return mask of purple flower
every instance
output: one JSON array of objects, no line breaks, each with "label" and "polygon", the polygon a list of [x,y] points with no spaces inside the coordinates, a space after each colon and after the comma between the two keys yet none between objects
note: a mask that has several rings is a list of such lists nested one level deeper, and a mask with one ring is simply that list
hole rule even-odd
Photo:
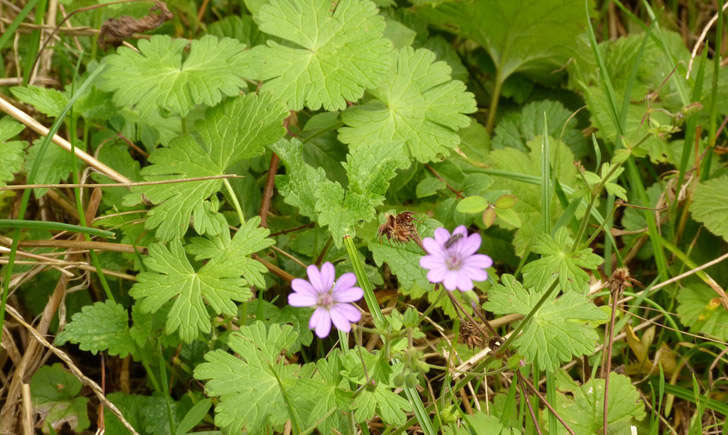
[{"label": "purple flower", "polygon": [[493,265],[493,261],[489,256],[481,254],[475,254],[481,245],[481,238],[479,234],[468,235],[465,226],[460,225],[456,228],[451,235],[446,229],[441,227],[435,230],[434,238],[424,238],[423,243],[425,250],[429,254],[420,258],[420,266],[429,270],[427,277],[431,283],[443,283],[445,288],[450,291],[457,289],[467,292],[473,288],[473,281],[485,281],[488,276],[485,269]]},{"label": "purple flower", "polygon": [[361,299],[363,295],[363,289],[354,286],[357,280],[353,273],[344,273],[336,282],[334,266],[329,262],[322,264],[321,271],[314,265],[307,266],[308,281],[303,279],[294,279],[291,284],[294,292],[288,295],[289,305],[297,307],[312,307],[316,308],[309,321],[309,328],[314,329],[318,338],[324,338],[328,336],[331,329],[331,322],[338,329],[345,332],[349,332],[351,327],[350,323],[358,322],[361,317],[360,311],[351,303]]}]

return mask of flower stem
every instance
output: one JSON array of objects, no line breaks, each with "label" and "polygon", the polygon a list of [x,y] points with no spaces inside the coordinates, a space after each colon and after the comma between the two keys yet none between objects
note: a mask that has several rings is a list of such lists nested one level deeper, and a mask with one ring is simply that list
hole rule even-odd
[{"label": "flower stem", "polygon": [[[376,324],[384,322],[384,318],[373,290],[373,288],[365,272],[364,265],[352,239],[349,235],[344,235],[344,243],[351,263],[358,282],[364,293],[364,297],[370,312]],[[420,396],[415,388],[404,386],[404,392],[411,405],[422,430],[427,435],[433,435],[436,433],[433,428],[431,421]],[[398,361],[394,358],[393,363]]]},{"label": "flower stem", "polygon": [[245,221],[244,215],[240,204],[238,199],[232,187],[227,178],[224,178],[223,182],[231,198],[234,207],[238,215],[240,221],[240,225],[244,225]]}]

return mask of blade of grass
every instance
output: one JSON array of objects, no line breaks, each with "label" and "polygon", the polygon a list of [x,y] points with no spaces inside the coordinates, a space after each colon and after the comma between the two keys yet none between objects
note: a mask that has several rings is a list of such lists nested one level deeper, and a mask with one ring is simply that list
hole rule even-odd
[{"label": "blade of grass", "polygon": [[716,30],[716,35],[713,62],[713,72],[711,93],[709,122],[707,152],[704,159],[700,175],[700,180],[703,181],[707,179],[710,173],[713,151],[717,138],[715,137],[717,126],[717,101],[718,81],[720,69],[720,64],[721,42],[724,36],[723,33],[724,14],[722,13],[724,0],[719,1],[719,9],[718,20]]},{"label": "blade of grass", "polygon": [[[382,324],[385,320],[378,303],[371,284],[365,271],[363,263],[352,239],[349,235],[344,235],[344,244],[358,282],[364,293],[364,299],[376,324]],[[404,392],[413,408],[413,411],[424,433],[428,435],[433,435],[436,433],[432,427],[432,423],[417,390],[411,387],[405,386]],[[396,359],[392,362],[397,363]]]},{"label": "blade of grass", "polygon": [[[29,172],[27,178],[29,183],[33,183],[40,167],[40,164],[51,141],[51,139],[57,132],[71,108],[76,101],[90,86],[105,68],[103,64],[95,69],[73,95],[59,116],[54,122],[48,134],[43,139],[40,144],[39,152]],[[13,241],[3,279],[3,286],[2,299],[0,303],[0,332],[4,324],[5,311],[11,276],[20,238],[20,230],[19,228],[14,232]],[[28,206],[31,190],[25,190],[21,199],[19,210],[17,216],[19,220],[23,219]]]},{"label": "blade of grass", "polygon": [[551,195],[550,182],[551,178],[550,171],[550,147],[546,112],[543,113],[544,125],[541,150],[542,157],[541,160],[541,205],[542,211],[544,232],[548,234],[550,233],[551,219],[550,213]]},{"label": "blade of grass", "polygon": [[58,222],[15,219],[0,219],[0,228],[30,229],[34,229],[50,231],[71,231],[69,232],[88,234],[108,238],[115,238],[115,232],[90,227],[64,223]]},{"label": "blade of grass", "polygon": [[[616,95],[603,58],[599,49],[589,14],[589,5],[588,0],[585,0],[585,8],[587,16],[587,33],[599,68],[603,86],[608,100],[609,113],[617,130],[617,144],[619,145],[624,135],[623,123],[618,115],[616,101]],[[644,212],[648,227],[648,233],[653,245],[653,249],[659,277],[666,279],[668,275],[667,262],[660,239],[656,220],[654,215],[651,210],[647,209]],[[638,169],[633,156],[629,156],[627,163],[627,172],[629,177],[631,189],[635,192],[639,200],[645,208],[650,206],[648,197]]]},{"label": "blade of grass", "polygon": [[0,51],[4,48],[6,44],[15,33],[20,24],[23,22],[30,12],[35,7],[39,0],[29,0],[25,6],[8,27],[6,27],[5,31],[0,37]]}]

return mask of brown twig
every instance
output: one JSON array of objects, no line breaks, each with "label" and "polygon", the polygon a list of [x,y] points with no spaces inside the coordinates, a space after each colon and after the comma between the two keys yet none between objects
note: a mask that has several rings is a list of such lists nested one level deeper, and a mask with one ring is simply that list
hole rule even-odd
[{"label": "brown twig", "polygon": [[519,371],[516,371],[517,376],[522,380],[532,393],[534,393],[544,405],[554,416],[563,426],[571,435],[575,435],[574,431],[570,427],[565,421],[553,407],[546,399],[534,386],[529,380],[521,375]]},{"label": "brown twig", "polygon": [[270,209],[274,186],[275,184],[275,176],[277,172],[280,160],[277,154],[273,153],[270,164],[262,199],[260,211],[261,225],[263,227],[267,227],[267,216]]},{"label": "brown twig", "polygon": [[542,431],[539,424],[530,400],[529,396],[526,392],[524,387],[523,376],[521,376],[517,368],[516,372],[518,373],[518,384],[521,390],[521,392],[524,398],[528,408],[530,416],[536,429],[538,434],[542,435]]},{"label": "brown twig", "polygon": [[446,181],[443,178],[433,167],[428,164],[425,164],[425,168],[429,171],[439,180],[445,184],[448,189],[449,190],[455,194],[457,198],[461,199],[464,198],[463,194],[459,191],[455,189]]}]

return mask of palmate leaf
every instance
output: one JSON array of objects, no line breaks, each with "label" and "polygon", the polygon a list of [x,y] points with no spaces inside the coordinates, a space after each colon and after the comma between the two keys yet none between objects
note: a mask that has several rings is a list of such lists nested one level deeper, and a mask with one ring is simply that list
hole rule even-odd
[{"label": "palmate leaf", "polygon": [[330,0],[273,0],[259,7],[254,17],[261,30],[291,43],[287,46],[270,40],[266,45],[253,48],[246,58],[245,72],[252,78],[265,81],[261,90],[268,91],[285,101],[291,110],[300,110],[305,106],[311,109],[339,110],[346,108],[346,102],[359,100],[366,88],[375,88],[384,79],[389,67],[391,43],[382,36],[385,25],[384,18],[378,15],[375,4],[367,0],[350,0],[336,4],[334,10]]},{"label": "palmate leaf", "polygon": [[209,351],[205,356],[205,362],[197,366],[194,371],[194,378],[206,381],[206,394],[213,397],[219,397],[219,401],[215,408],[215,424],[231,432],[240,433],[243,428],[255,433],[267,424],[281,425],[290,418],[283,391],[289,391],[297,381],[301,367],[297,365],[285,365],[279,355],[296,342],[296,335],[292,326],[273,324],[268,327],[258,321],[231,334],[227,344],[237,356],[222,350]]},{"label": "palmate leaf", "polygon": [[[586,323],[590,321],[606,320],[606,315],[584,296],[573,292],[567,292],[559,298],[546,301],[533,317],[522,333],[514,342],[515,348],[531,362],[537,362],[540,369],[547,370],[556,370],[559,365],[576,357],[592,352],[597,341],[598,337],[594,327]],[[485,309],[496,314],[518,313],[524,315],[528,314],[541,297],[542,293],[526,289],[511,275],[501,275],[502,284],[497,285],[490,291],[489,301],[484,304]]]},{"label": "palmate leaf", "polygon": [[677,299],[679,304],[677,308],[677,312],[682,323],[690,328],[691,332],[706,334],[716,337],[722,340],[728,340],[728,312],[724,309],[716,292],[706,285],[701,282],[693,282],[678,291]]},{"label": "palmate leaf", "polygon": [[464,114],[475,112],[476,106],[473,94],[469,93],[462,82],[451,80],[451,68],[443,61],[435,61],[435,54],[427,49],[415,50],[409,46],[395,52],[386,83],[370,92],[375,98],[365,104],[349,108],[342,114],[342,119],[347,126],[339,129],[339,141],[350,144],[352,148],[367,147],[373,142],[385,143],[404,142],[412,158],[422,162],[430,162],[447,154],[461,142],[457,130],[468,126],[471,120]]},{"label": "palmate leaf", "polygon": [[63,368],[60,363],[56,363],[51,366],[42,366],[34,373],[30,383],[31,396],[35,410],[43,416],[43,433],[57,433],[66,423],[73,432],[80,433],[87,429],[90,423],[88,417],[87,409],[88,399],[79,395],[83,384],[72,374]]},{"label": "palmate leaf", "polygon": [[55,343],[60,346],[67,342],[78,343],[81,350],[89,351],[95,354],[100,351],[108,351],[110,355],[117,355],[123,358],[136,351],[136,345],[131,335],[128,320],[128,314],[124,306],[109,300],[82,307],[82,311],[74,314],[71,321],[56,337]]},{"label": "palmate leaf", "polygon": [[[252,94],[231,99],[209,110],[204,118],[195,125],[195,134],[187,134],[174,139],[169,146],[154,150],[148,160],[153,164],[141,170],[144,178],[151,181],[170,179],[222,175],[231,166],[243,159],[254,157],[263,153],[265,146],[278,140],[285,132],[282,122],[288,114],[282,104],[273,100],[269,94]],[[145,186],[134,190],[143,194],[157,206],[150,211],[145,226],[149,229],[157,228],[156,235],[162,242],[182,237],[189,227],[191,215],[208,197],[220,189],[223,181],[219,180]],[[130,205],[138,201],[138,195],[131,195],[125,204]]]},{"label": "palmate leaf", "polygon": [[397,169],[405,166],[407,162],[400,144],[380,143],[375,142],[368,148],[355,149],[350,152],[344,165],[349,182],[346,189],[336,182],[329,180],[322,168],[313,168],[303,161],[303,144],[297,139],[279,141],[271,147],[280,157],[287,169],[287,175],[277,177],[277,186],[288,204],[298,207],[301,214],[317,220],[320,225],[328,226],[337,245],[341,243],[342,237],[346,234],[354,235],[357,226],[376,217],[375,207],[382,204],[389,182],[394,176]]},{"label": "palmate leaf", "polygon": [[571,290],[583,295],[587,288],[590,276],[582,269],[595,270],[602,262],[602,258],[592,252],[591,248],[586,248],[571,252],[572,240],[566,228],[561,227],[553,237],[547,234],[541,234],[534,243],[531,249],[533,253],[542,254],[541,258],[530,262],[523,269],[523,279],[526,286],[542,292],[554,277],[558,277],[560,288],[564,291]]},{"label": "palmate leaf", "polygon": [[728,176],[722,176],[698,184],[695,189],[693,200],[690,209],[693,218],[697,221],[703,223],[708,230],[728,241]]},{"label": "palmate leaf", "polygon": [[3,162],[0,166],[0,186],[4,186],[8,182],[14,180],[14,174],[21,170],[23,163],[23,152],[26,145],[25,141],[9,140],[24,130],[24,126],[6,117],[0,119],[0,153]]},{"label": "palmate leaf", "polygon": [[[604,379],[598,378],[593,378],[583,385],[578,385],[570,379],[563,385],[558,386],[559,393],[557,395],[556,408],[575,433],[582,434],[602,433],[603,427]],[[630,427],[645,418],[644,405],[637,390],[632,384],[629,377],[615,373],[610,373],[607,414],[608,434],[621,434],[630,433]],[[567,433],[563,429],[558,433]]]},{"label": "palmate leaf", "polygon": [[[73,155],[69,152],[51,143],[47,148],[40,162],[36,176],[32,181],[37,184],[45,184],[58,183],[63,180],[67,179],[73,170]],[[27,151],[26,164],[26,168],[32,168],[37,157],[42,139],[37,139]],[[36,188],[33,193],[38,197],[45,195],[47,188]]]},{"label": "palmate leaf", "polygon": [[[138,51],[122,46],[117,50],[117,54],[107,56],[104,60],[107,66],[100,79],[99,87],[104,90],[114,92],[113,100],[117,105],[138,110],[143,116],[161,109],[184,117],[195,104],[216,105],[223,97],[236,95],[246,84],[242,75],[243,55],[245,46],[236,40],[229,38],[220,39],[211,35],[204,36],[198,40],[189,41],[181,39],[174,39],[165,35],[154,35],[149,40],[141,39],[138,44]],[[184,60],[183,55],[189,44],[189,53]]]},{"label": "palmate leaf", "polygon": [[576,38],[586,27],[586,16],[584,12],[584,3],[580,0],[543,0],[536,2],[525,0],[464,0],[431,7],[418,8],[418,12],[427,18],[432,24],[478,42],[487,50],[494,62],[501,82],[515,71],[537,72],[545,76],[566,63],[570,54],[568,49]]},{"label": "palmate leaf", "polygon": [[237,307],[234,301],[242,302],[248,300],[252,295],[246,281],[240,277],[240,270],[224,267],[212,260],[197,270],[192,267],[179,240],[173,240],[168,247],[160,244],[154,244],[149,247],[149,256],[143,260],[149,271],[140,273],[137,277],[138,281],[130,291],[130,295],[137,299],[142,312],[153,313],[158,311],[163,305],[173,299],[172,306],[168,314],[165,329],[168,335],[178,330],[180,337],[186,342],[190,342],[199,336],[200,332],[207,333],[211,331],[210,318],[206,304],[217,314],[232,316],[237,313]]}]

